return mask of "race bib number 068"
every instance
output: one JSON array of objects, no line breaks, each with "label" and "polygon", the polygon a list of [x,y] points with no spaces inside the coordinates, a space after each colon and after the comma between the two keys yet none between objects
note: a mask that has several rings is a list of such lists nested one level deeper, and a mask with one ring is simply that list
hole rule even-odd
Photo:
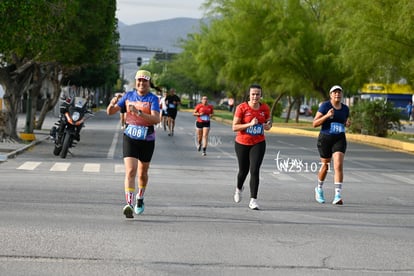
[{"label": "race bib number 068", "polygon": [[264,129],[262,124],[258,124],[251,126],[246,129],[246,133],[254,136],[257,135],[262,135],[264,133]]}]

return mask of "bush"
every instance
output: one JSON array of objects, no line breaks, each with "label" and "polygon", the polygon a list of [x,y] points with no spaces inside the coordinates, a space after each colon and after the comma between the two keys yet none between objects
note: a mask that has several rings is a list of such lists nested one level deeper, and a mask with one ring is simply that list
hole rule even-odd
[{"label": "bush", "polygon": [[401,129],[400,118],[400,113],[394,106],[391,102],[387,102],[383,100],[379,100],[371,101],[361,100],[351,107],[350,114],[350,118],[351,122],[350,131],[354,133],[359,133],[381,137],[387,137],[388,133],[388,130],[392,130],[394,132]]},{"label": "bush", "polygon": [[317,105],[312,105],[311,107],[312,113],[312,117],[316,117],[315,116],[319,108],[319,104],[315,104]]},{"label": "bush", "polygon": [[[276,105],[274,110],[273,111],[272,117],[281,117],[283,110],[283,106],[281,102],[279,101]],[[274,99],[268,98],[266,98],[262,100],[265,103],[270,107],[268,108],[272,108],[273,102],[274,104]]]}]

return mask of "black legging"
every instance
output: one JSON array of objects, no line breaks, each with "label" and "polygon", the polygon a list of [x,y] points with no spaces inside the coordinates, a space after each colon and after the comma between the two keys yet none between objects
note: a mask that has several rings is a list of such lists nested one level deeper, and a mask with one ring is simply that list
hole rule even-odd
[{"label": "black legging", "polygon": [[242,189],[245,180],[250,170],[250,192],[251,198],[257,198],[259,183],[259,179],[260,169],[264,156],[266,148],[266,142],[264,141],[257,144],[250,146],[243,145],[235,142],[235,150],[237,157],[238,161],[239,171],[237,177],[237,188]]}]

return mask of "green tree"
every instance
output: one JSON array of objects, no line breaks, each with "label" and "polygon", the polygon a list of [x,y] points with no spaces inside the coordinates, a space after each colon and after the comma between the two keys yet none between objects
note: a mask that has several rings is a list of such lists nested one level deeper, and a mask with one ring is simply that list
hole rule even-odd
[{"label": "green tree", "polygon": [[412,50],[414,46],[414,35],[412,31],[414,24],[414,2],[410,0],[401,0],[397,1],[389,0],[374,0],[368,1],[347,0],[336,3],[336,8],[335,16],[331,18],[329,28],[327,34],[330,39],[338,40],[341,46],[341,50],[342,64],[349,69],[352,74],[349,75],[349,83],[356,89],[360,88],[363,83],[370,81],[388,83],[398,82],[403,77],[409,80],[411,84],[414,80],[414,54]]},{"label": "green tree", "polygon": [[324,1],[274,0],[238,0],[234,1],[222,0],[211,0],[205,4],[211,8],[211,15],[218,17],[211,22],[209,27],[203,30],[197,51],[195,55],[198,66],[198,71],[215,68],[216,81],[225,84],[228,89],[238,90],[237,96],[241,100],[245,93],[245,89],[250,83],[255,82],[261,83],[264,88],[276,101],[280,99],[282,95],[288,95],[295,99],[291,104],[296,104],[298,110],[302,96],[318,96],[325,99],[328,95],[327,90],[331,85],[341,83],[347,72],[338,66],[339,55],[339,47],[335,40],[326,40],[325,35],[325,21],[322,13],[330,14],[329,6],[322,5]]},{"label": "green tree", "polygon": [[[202,28],[200,33],[192,36],[188,41],[183,54],[191,69],[190,75],[202,82],[208,81],[223,85],[227,91],[233,91],[239,100],[243,98],[247,85],[252,82],[260,82],[264,88],[266,95],[278,100],[284,96],[288,98],[290,103],[289,110],[294,107],[298,108],[304,96],[327,99],[329,88],[336,83],[342,85],[346,96],[354,96],[363,83],[370,81],[395,82],[404,77],[413,80],[413,54],[414,36],[412,32],[414,5],[413,1],[374,0],[370,1],[346,0],[342,1],[314,0],[210,0],[205,3],[206,8],[210,9],[208,15],[212,18],[210,23]],[[189,60],[194,56],[193,63]]]},{"label": "green tree", "polygon": [[90,1],[56,0],[52,1],[42,0],[5,0],[0,3],[0,22],[2,29],[0,40],[1,63],[0,68],[0,82],[6,90],[4,98],[8,113],[8,123],[6,127],[6,134],[13,138],[18,139],[16,129],[18,112],[20,99],[25,91],[34,98],[47,78],[53,83],[47,103],[48,107],[45,111],[52,107],[57,102],[60,91],[60,80],[74,69],[79,68],[85,65],[110,63],[117,64],[114,53],[116,20],[115,16],[116,4],[115,0],[110,1],[98,0]]}]

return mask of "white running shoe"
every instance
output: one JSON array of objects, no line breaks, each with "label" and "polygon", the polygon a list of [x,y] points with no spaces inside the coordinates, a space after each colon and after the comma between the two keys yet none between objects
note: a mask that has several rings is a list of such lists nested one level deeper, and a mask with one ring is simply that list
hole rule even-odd
[{"label": "white running shoe", "polygon": [[343,201],[340,194],[335,194],[334,200],[333,200],[332,204],[337,205],[343,205]]},{"label": "white running shoe", "polygon": [[237,204],[238,203],[240,202],[242,198],[242,194],[244,187],[243,187],[240,191],[237,187],[234,195],[234,200]]},{"label": "white running shoe", "polygon": [[249,208],[253,210],[258,210],[260,209],[258,203],[257,204],[257,199],[251,198],[249,205]]}]

